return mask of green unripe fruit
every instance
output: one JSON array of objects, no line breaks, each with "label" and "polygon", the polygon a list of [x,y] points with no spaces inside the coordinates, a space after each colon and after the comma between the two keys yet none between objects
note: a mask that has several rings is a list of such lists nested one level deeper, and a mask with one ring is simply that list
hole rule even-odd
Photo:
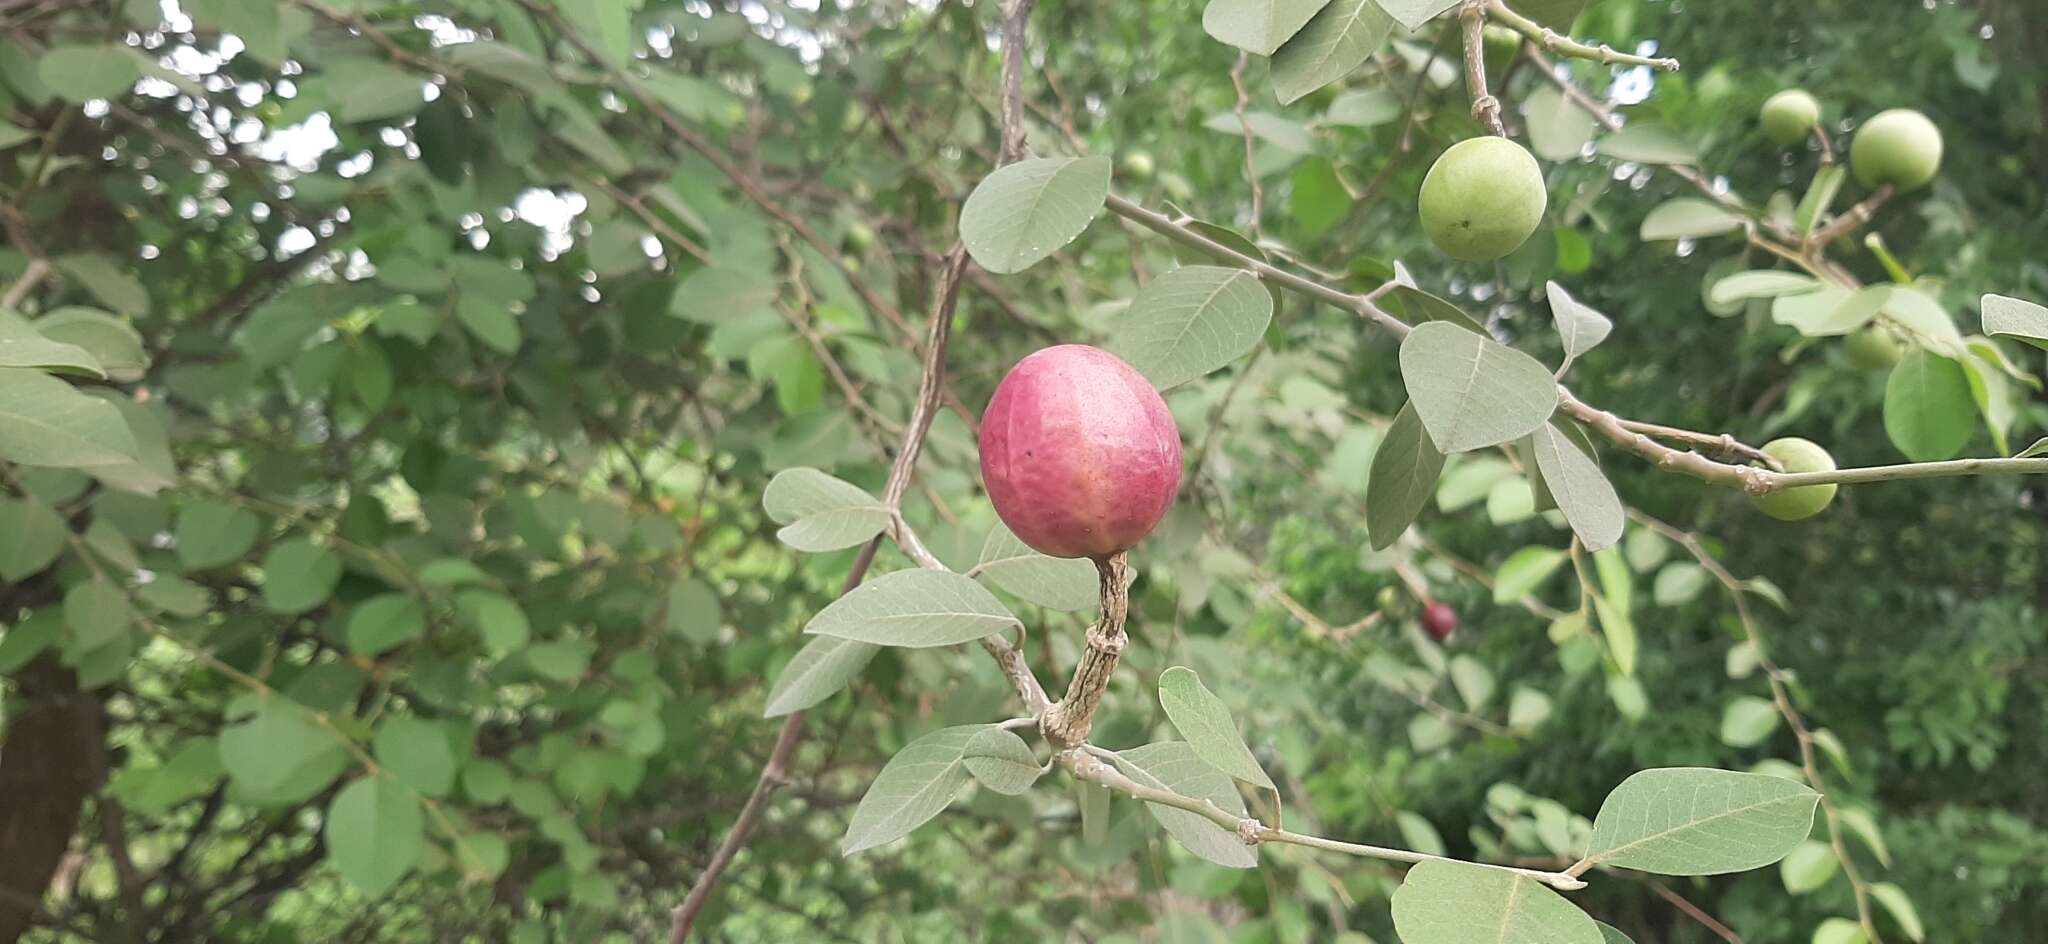
[{"label": "green unripe fruit", "polygon": [[1900,343],[1889,334],[1877,328],[1864,328],[1849,335],[1844,342],[1844,352],[1849,362],[1857,368],[1868,370],[1888,369],[1898,363],[1903,353]]},{"label": "green unripe fruit", "polygon": [[1819,121],[1821,110],[1816,99],[1807,92],[1797,89],[1786,89],[1768,98],[1761,109],[1760,122],[1765,136],[1778,145],[1791,145],[1805,140]]},{"label": "green unripe fruit", "polygon": [[[1811,517],[1821,512],[1834,498],[1838,488],[1835,484],[1791,487],[1751,498],[1757,508],[1771,517],[1785,521],[1796,521]],[[1803,438],[1787,437],[1771,441],[1762,447],[1762,451],[1780,462],[1787,473],[1799,473],[1833,471],[1837,467],[1831,455],[1819,445]]]},{"label": "green unripe fruit", "polygon": [[1125,156],[1122,162],[1122,170],[1125,175],[1138,180],[1150,179],[1155,170],[1154,159],[1150,154],[1142,151],[1131,153]]},{"label": "green unripe fruit", "polygon": [[863,222],[857,220],[848,224],[845,234],[845,241],[847,246],[857,252],[864,251],[873,245],[875,234],[873,229]]},{"label": "green unripe fruit", "polygon": [[1857,179],[1866,186],[1890,184],[1901,191],[1910,191],[1926,185],[1938,172],[1943,150],[1942,136],[1935,124],[1922,113],[1908,109],[1892,109],[1876,115],[1856,131],[1851,147],[1850,162]]},{"label": "green unripe fruit", "polygon": [[1490,261],[1507,255],[1522,245],[1542,221],[1547,204],[1547,193],[1540,168],[1532,155],[1517,143],[1504,138],[1489,136],[1459,141],[1438,158],[1424,179],[1419,198],[1421,224],[1433,242],[1446,253],[1462,261]]}]

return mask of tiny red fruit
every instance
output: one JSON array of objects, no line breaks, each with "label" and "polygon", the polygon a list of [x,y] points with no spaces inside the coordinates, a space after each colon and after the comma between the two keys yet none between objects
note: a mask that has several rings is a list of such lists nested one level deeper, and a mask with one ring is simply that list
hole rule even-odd
[{"label": "tiny red fruit", "polygon": [[1053,557],[1102,559],[1129,549],[1154,528],[1174,502],[1182,471],[1182,448],[1177,427],[1161,396],[1137,370],[1107,351],[1086,345],[1061,345],[1040,350],[1019,361],[998,385],[980,425],[980,464],[986,487],[1000,519],[1028,546]]},{"label": "tiny red fruit", "polygon": [[1447,604],[1432,600],[1424,609],[1421,616],[1421,623],[1425,631],[1438,642],[1443,642],[1455,632],[1458,626],[1459,619],[1455,610]]}]

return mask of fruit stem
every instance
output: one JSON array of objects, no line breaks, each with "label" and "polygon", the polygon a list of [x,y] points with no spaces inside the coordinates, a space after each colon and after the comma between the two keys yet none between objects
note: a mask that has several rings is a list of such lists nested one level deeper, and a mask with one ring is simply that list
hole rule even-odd
[{"label": "fruit stem", "polygon": [[1065,749],[1084,743],[1091,731],[1093,714],[1104,694],[1128,640],[1125,629],[1128,613],[1128,597],[1131,575],[1126,551],[1094,560],[1098,571],[1102,615],[1087,631],[1086,646],[1064,698],[1047,708],[1040,726],[1045,737],[1058,748]]}]

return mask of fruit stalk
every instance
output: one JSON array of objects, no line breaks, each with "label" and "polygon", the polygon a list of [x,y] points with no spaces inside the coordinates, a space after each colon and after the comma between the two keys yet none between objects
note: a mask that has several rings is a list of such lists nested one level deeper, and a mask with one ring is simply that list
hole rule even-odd
[{"label": "fruit stalk", "polygon": [[1047,709],[1040,723],[1040,731],[1056,748],[1065,749],[1085,742],[1091,730],[1093,715],[1106,690],[1128,640],[1125,629],[1128,613],[1128,594],[1131,577],[1127,553],[1120,552],[1094,560],[1099,574],[1102,614],[1086,633],[1086,646],[1064,697]]}]

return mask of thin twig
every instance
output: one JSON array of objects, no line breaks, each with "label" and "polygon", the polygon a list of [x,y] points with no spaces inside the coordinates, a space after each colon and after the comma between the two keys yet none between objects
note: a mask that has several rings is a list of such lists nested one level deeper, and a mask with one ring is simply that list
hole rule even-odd
[{"label": "thin twig", "polygon": [[1889,183],[1880,185],[1871,195],[1811,234],[1804,245],[1808,252],[1815,251],[1844,236],[1848,235],[1874,218],[1875,214],[1895,195],[1895,188]]},{"label": "thin twig", "polygon": [[1487,15],[1486,0],[1463,0],[1460,12],[1462,27],[1466,81],[1472,102],[1471,113],[1493,136],[1507,137],[1507,133],[1502,120],[1500,100],[1490,92],[1486,74],[1483,32]]},{"label": "thin twig", "polygon": [[1248,228],[1251,238],[1256,241],[1260,235],[1264,196],[1255,161],[1255,135],[1247,114],[1249,96],[1244,77],[1249,63],[1249,53],[1241,51],[1230,75],[1236,97],[1233,110],[1241,129],[1244,146],[1244,164],[1251,197],[1251,216]]},{"label": "thin twig", "polygon": [[1520,33],[1541,47],[1570,58],[1584,59],[1612,65],[1644,66],[1665,71],[1679,71],[1680,62],[1673,58],[1652,58],[1622,53],[1605,44],[1594,46],[1579,42],[1540,24],[1513,10],[1502,0],[1480,0],[1492,17]]}]

